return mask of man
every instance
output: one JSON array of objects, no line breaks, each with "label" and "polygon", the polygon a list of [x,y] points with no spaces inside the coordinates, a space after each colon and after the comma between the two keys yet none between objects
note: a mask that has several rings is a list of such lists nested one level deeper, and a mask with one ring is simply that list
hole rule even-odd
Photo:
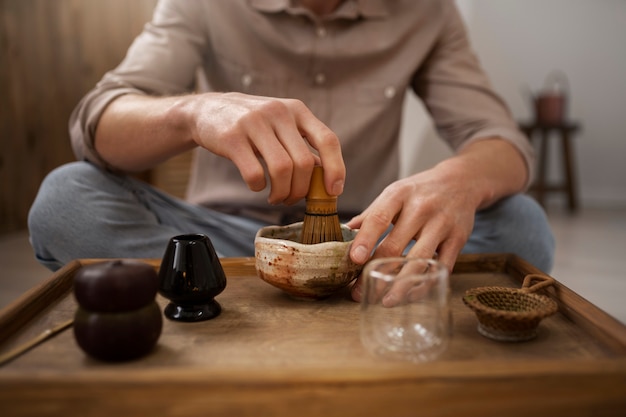
[{"label": "man", "polygon": [[[554,244],[544,213],[534,201],[520,194],[532,179],[532,150],[526,138],[520,133],[502,101],[494,93],[471,50],[459,13],[451,0],[414,1],[354,0],[303,1],[273,0],[193,1],[161,0],[151,22],[132,45],[125,60],[81,100],[70,121],[72,144],[80,161],[55,170],[45,179],[29,216],[31,238],[38,259],[53,270],[74,257],[160,257],[170,236],[182,233],[207,233],[221,256],[252,255],[254,232],[263,225],[296,221],[303,218],[302,204],[315,163],[325,168],[325,186],[330,194],[339,196],[340,217],[359,232],[351,247],[350,258],[362,265],[372,256],[436,256],[451,269],[460,252],[515,252],[546,271],[551,267]],[[411,87],[423,101],[441,135],[457,153],[428,171],[398,179],[398,136],[404,92]],[[186,203],[122,174],[149,169],[175,155],[196,148]],[[199,67],[208,87],[205,92],[192,92]],[[353,299],[360,299],[359,284],[353,287]]]}]

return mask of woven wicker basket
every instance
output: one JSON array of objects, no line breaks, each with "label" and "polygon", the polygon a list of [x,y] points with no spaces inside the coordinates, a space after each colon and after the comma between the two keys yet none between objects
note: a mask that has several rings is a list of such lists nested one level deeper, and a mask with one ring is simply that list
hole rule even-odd
[{"label": "woven wicker basket", "polygon": [[[533,339],[537,334],[537,328],[541,320],[555,313],[558,309],[557,303],[549,297],[533,293],[538,290],[554,284],[553,278],[531,273],[525,277],[522,288],[518,289],[503,287],[482,287],[468,290],[463,297],[463,302],[474,311],[479,321],[478,330],[482,335],[495,340],[516,342]],[[539,281],[532,285],[532,281]]]}]

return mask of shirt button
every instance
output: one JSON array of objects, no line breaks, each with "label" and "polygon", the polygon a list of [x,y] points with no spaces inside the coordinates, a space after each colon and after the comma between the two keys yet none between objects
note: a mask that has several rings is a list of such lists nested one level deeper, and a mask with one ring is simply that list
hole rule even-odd
[{"label": "shirt button", "polygon": [[244,87],[249,87],[252,83],[253,80],[251,75],[249,74],[244,74],[241,78],[241,82]]},{"label": "shirt button", "polygon": [[389,86],[384,89],[384,96],[389,99],[395,97],[396,93],[396,88],[392,86]]},{"label": "shirt button", "polygon": [[319,38],[323,38],[324,37],[327,35],[327,31],[325,27],[321,26],[318,26],[316,29],[316,33]]},{"label": "shirt button", "polygon": [[326,75],[323,73],[318,73],[317,75],[316,73],[314,80],[316,85],[322,85],[326,83]]}]

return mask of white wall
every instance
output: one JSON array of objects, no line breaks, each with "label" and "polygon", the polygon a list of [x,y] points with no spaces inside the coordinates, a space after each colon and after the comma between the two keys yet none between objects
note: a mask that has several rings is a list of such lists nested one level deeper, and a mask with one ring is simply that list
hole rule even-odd
[{"label": "white wall", "polygon": [[[525,120],[532,118],[531,105],[526,89],[536,92],[542,88],[549,73],[555,70],[564,70],[569,81],[571,96],[568,115],[582,124],[583,129],[574,139],[580,196],[583,206],[626,207],[626,0],[456,0],[466,20],[472,43],[495,88],[508,103],[516,119]],[[403,139],[405,143],[412,142],[419,152],[419,168],[425,168],[448,154],[447,149],[437,144],[428,118],[421,113],[421,105],[413,98],[409,96],[404,120]],[[560,179],[560,160],[555,157],[552,162],[551,178]],[[406,171],[407,161],[403,161],[400,166]],[[557,148],[552,148],[552,155],[556,155]],[[417,131],[420,139],[414,142]]]}]

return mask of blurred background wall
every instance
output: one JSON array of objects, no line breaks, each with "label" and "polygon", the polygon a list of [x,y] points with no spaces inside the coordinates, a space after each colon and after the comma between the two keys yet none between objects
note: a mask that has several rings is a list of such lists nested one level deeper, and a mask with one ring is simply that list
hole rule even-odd
[{"label": "blurred background wall", "polygon": [[103,75],[123,58],[130,43],[151,16],[156,0],[0,0],[0,234],[25,228],[28,210],[45,175],[59,165],[74,160],[68,137],[68,121],[71,111],[80,99]]},{"label": "blurred background wall", "polygon": [[[473,45],[496,90],[502,95],[517,120],[531,120],[533,116],[529,90],[535,93],[543,88],[549,74],[556,70],[563,71],[568,78],[570,95],[568,117],[580,123],[583,128],[574,138],[581,207],[626,208],[626,0],[500,0],[496,1],[476,0],[456,0],[466,21]],[[433,140],[436,136],[428,127],[428,118],[420,112],[422,106],[409,95],[403,135],[405,143],[413,141],[417,131],[420,169],[433,163],[432,157],[439,158],[448,154],[448,150]],[[560,149],[550,148],[549,178],[561,177]]]},{"label": "blurred background wall", "polygon": [[[626,0],[457,0],[467,24],[472,41],[495,87],[509,104],[516,119],[527,120],[532,116],[528,90],[539,91],[551,70],[562,70],[567,74],[571,95],[569,116],[582,124],[583,130],[575,138],[580,193],[583,206],[626,206],[626,47]],[[0,0],[0,233],[25,229],[28,210],[43,177],[52,169],[74,159],[68,141],[67,124],[70,113],[78,101],[104,74],[122,59],[128,46],[150,17],[157,0]],[[404,119],[403,144],[417,152],[417,161],[403,161],[400,169],[425,168],[450,153],[437,140],[428,116],[424,113],[419,102],[409,95]],[[167,189],[178,176],[165,169],[151,175]],[[558,175],[560,161],[555,156],[552,166],[552,175]],[[181,187],[176,183],[170,187],[176,194]]]}]

